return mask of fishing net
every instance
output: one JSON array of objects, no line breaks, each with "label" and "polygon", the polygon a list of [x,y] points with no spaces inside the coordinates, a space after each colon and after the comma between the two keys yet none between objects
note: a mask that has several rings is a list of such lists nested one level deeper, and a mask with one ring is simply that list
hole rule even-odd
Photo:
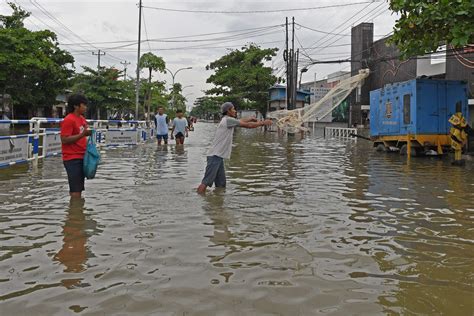
[{"label": "fishing net", "polygon": [[308,130],[304,127],[304,123],[311,122],[316,122],[321,120],[331,113],[340,103],[344,101],[357,86],[362,84],[364,79],[368,77],[369,73],[368,69],[359,70],[359,74],[343,80],[341,81],[322,98],[322,99],[303,108],[291,110],[279,110],[268,113],[268,116],[272,119],[276,120],[276,124],[279,128],[291,133]]}]

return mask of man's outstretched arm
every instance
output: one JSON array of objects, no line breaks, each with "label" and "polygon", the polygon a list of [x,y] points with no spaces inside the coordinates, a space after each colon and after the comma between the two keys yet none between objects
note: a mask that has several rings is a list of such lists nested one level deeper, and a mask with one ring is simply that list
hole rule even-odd
[{"label": "man's outstretched arm", "polygon": [[263,121],[258,121],[246,122],[246,121],[241,119],[240,122],[240,127],[249,128],[255,128],[263,126],[267,126],[272,125],[272,120],[268,119]]},{"label": "man's outstretched arm", "polygon": [[255,116],[251,116],[249,117],[241,118],[240,121],[243,122],[241,121],[246,122],[256,122],[258,121],[256,117]]}]

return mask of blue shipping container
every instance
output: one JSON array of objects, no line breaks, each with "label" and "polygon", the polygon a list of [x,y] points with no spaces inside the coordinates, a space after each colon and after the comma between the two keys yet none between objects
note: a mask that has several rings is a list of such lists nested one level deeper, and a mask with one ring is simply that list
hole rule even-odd
[{"label": "blue shipping container", "polygon": [[370,133],[372,137],[385,136],[408,135],[445,135],[449,134],[450,125],[447,120],[455,113],[456,107],[456,103],[461,102],[463,115],[468,118],[468,100],[467,83],[460,81],[425,79],[415,79],[409,81],[390,84],[381,89],[375,90],[370,92]]}]

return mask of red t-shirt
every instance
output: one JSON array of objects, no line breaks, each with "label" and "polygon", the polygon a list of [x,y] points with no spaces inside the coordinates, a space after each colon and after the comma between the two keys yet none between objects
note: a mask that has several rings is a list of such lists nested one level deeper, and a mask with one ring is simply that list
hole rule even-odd
[{"label": "red t-shirt", "polygon": [[[72,113],[67,115],[61,123],[61,136],[71,136],[76,135],[82,133],[84,129],[87,125],[87,120],[81,115],[79,117]],[[87,144],[87,137],[83,137],[73,143],[67,144],[62,144],[62,156],[64,161],[75,159],[83,159],[86,150]]]}]

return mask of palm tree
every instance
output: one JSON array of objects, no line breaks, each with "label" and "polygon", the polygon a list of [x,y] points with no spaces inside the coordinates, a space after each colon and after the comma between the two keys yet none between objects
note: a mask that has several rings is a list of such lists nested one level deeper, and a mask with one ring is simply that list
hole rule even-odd
[{"label": "palm tree", "polygon": [[152,75],[152,71],[158,71],[162,73],[166,73],[166,65],[162,57],[157,56],[150,52],[149,52],[142,55],[139,62],[139,68],[142,69],[147,68],[149,72],[147,99],[146,97],[147,106],[148,120],[150,113],[151,93],[151,89],[152,85],[151,83]]}]

